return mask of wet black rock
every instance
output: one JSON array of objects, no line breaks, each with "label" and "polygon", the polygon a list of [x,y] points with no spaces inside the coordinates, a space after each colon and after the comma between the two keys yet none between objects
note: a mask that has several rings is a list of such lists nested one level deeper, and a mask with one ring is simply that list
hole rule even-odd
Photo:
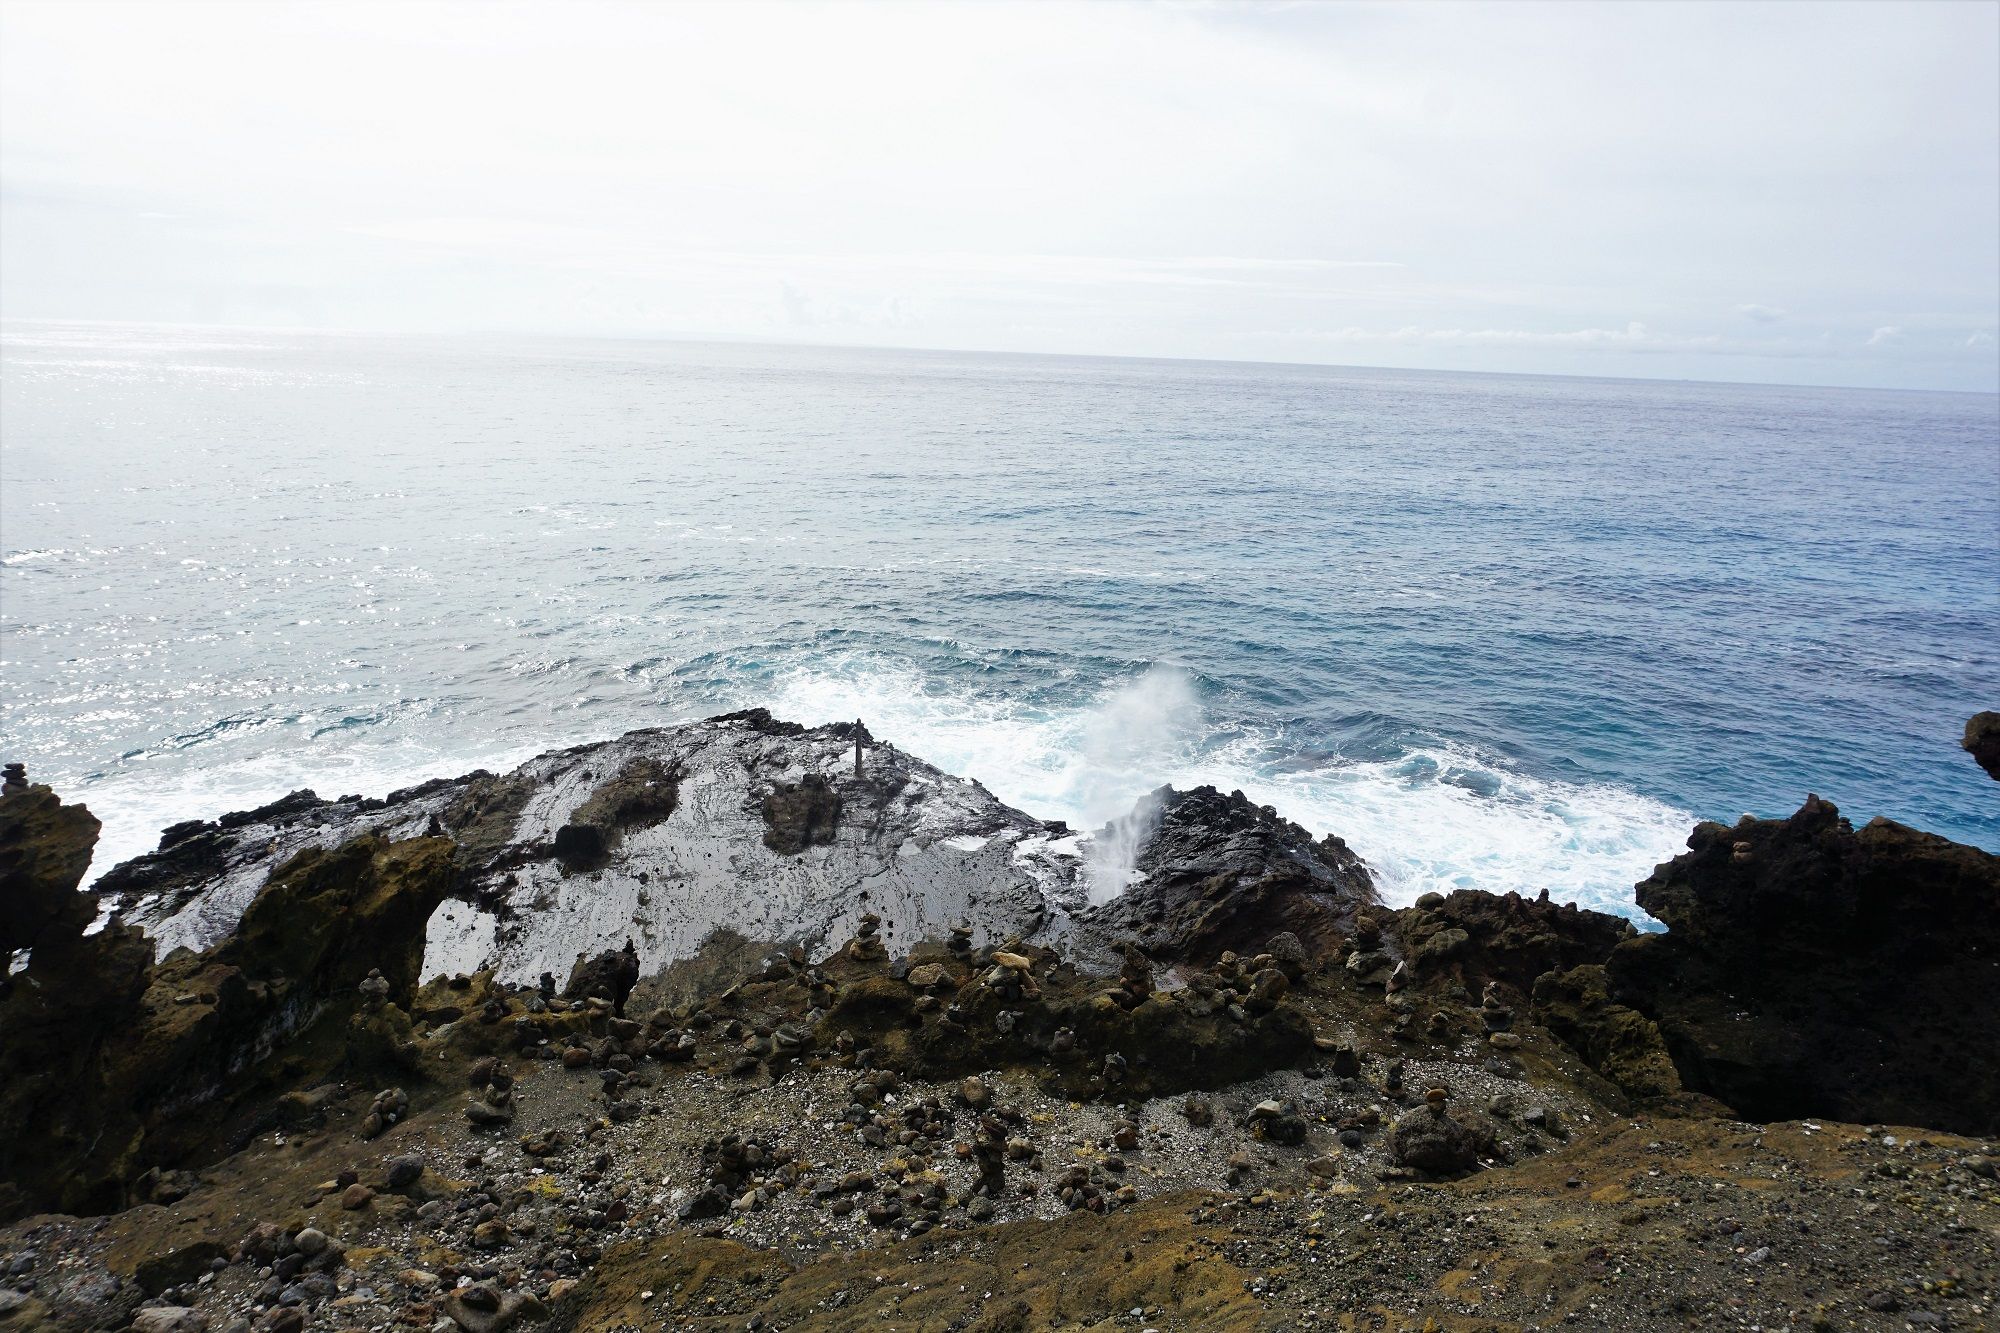
[{"label": "wet black rock", "polygon": [[763,800],[762,811],[766,826],[763,841],[771,849],[785,855],[796,855],[815,845],[833,842],[841,814],[842,798],[825,776],[807,772],[798,783],[779,783]]},{"label": "wet black rock", "polygon": [[1183,792],[1164,786],[1142,801],[1135,814],[1098,837],[1137,837],[1136,880],[1122,895],[1090,914],[1090,925],[1119,938],[1135,940],[1151,955],[1203,963],[1232,951],[1252,957],[1277,935],[1291,936],[1282,946],[1287,964],[1297,966],[1302,955],[1324,955],[1336,948],[1351,928],[1356,909],[1376,902],[1374,883],[1363,861],[1336,836],[1315,840],[1305,829],[1237,792],[1226,794],[1206,785]]}]

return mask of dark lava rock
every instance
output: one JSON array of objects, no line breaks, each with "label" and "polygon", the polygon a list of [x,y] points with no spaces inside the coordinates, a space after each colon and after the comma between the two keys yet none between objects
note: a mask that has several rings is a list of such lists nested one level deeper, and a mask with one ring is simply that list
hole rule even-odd
[{"label": "dark lava rock", "polygon": [[421,1180],[425,1167],[422,1159],[413,1154],[392,1158],[387,1164],[385,1178],[386,1186],[391,1190],[403,1190]]},{"label": "dark lava rock", "polygon": [[1965,727],[1961,745],[1992,778],[2000,781],[2000,712],[1983,711],[1970,718]]},{"label": "dark lava rock", "polygon": [[65,805],[47,785],[12,784],[0,799],[0,974],[15,951],[34,948],[46,933],[77,937],[96,917],[96,904],[89,896],[75,891],[90,862],[100,823],[83,805]]},{"label": "dark lava rock", "polygon": [[763,840],[766,846],[782,854],[797,855],[812,845],[830,843],[834,840],[842,806],[841,797],[825,777],[816,773],[807,773],[798,784],[780,784],[763,800],[762,813],[767,826]]},{"label": "dark lava rock", "polygon": [[1656,1022],[1611,998],[1609,979],[1604,966],[1592,964],[1561,972],[1549,971],[1536,980],[1533,991],[1534,1017],[1582,1056],[1593,1068],[1631,1096],[1647,1103],[1675,1097],[1683,1088]]},{"label": "dark lava rock", "polygon": [[594,869],[604,864],[627,830],[657,824],[669,817],[677,807],[681,770],[648,755],[629,762],[592,792],[555,834],[552,849],[565,868],[571,871]]},{"label": "dark lava rock", "polygon": [[[234,1148],[254,1117],[268,1116],[277,1077],[294,1084],[321,1081],[338,1065],[365,1065],[410,1025],[402,1011],[381,1003],[363,1015],[360,982],[378,968],[394,996],[414,990],[428,918],[453,883],[452,844],[446,838],[391,841],[369,834],[335,848],[304,851],[277,869],[244,912],[236,931],[207,953],[178,950],[155,966],[150,942],[137,929],[115,924],[88,936],[44,931],[13,991],[0,999],[0,1124],[41,1126],[36,1135],[0,1135],[0,1217],[39,1207],[90,1213],[123,1207],[149,1167],[200,1164]],[[45,848],[24,864],[45,866],[61,855],[79,876],[87,859],[74,855],[74,825],[44,819],[46,788],[0,797],[0,829],[39,827]],[[9,816],[17,802],[28,802],[26,821]],[[91,918],[71,907],[63,919]]]},{"label": "dark lava rock", "polygon": [[1615,946],[1635,933],[1630,923],[1618,917],[1550,901],[1546,894],[1532,900],[1515,893],[1499,895],[1477,890],[1457,890],[1447,895],[1425,895],[1418,905],[1398,913],[1395,928],[1410,970],[1420,984],[1445,976],[1461,983],[1475,995],[1489,982],[1498,981],[1526,994],[1543,972],[1603,962]]},{"label": "dark lava rock", "polygon": [[221,829],[227,830],[252,825],[267,824],[329,804],[310,789],[300,789],[265,805],[250,810],[229,813],[220,817],[216,822]]},{"label": "dark lava rock", "polygon": [[1395,1121],[1389,1140],[1389,1155],[1396,1164],[1438,1176],[1453,1176],[1471,1170],[1476,1164],[1483,1146],[1482,1136],[1471,1127],[1448,1114],[1441,1105],[1427,1105],[1409,1112]]},{"label": "dark lava rock", "polygon": [[148,1295],[157,1296],[171,1287],[194,1281],[209,1271],[214,1260],[227,1257],[227,1250],[221,1244],[207,1240],[199,1240],[179,1247],[166,1250],[141,1261],[134,1271],[135,1280]]},{"label": "dark lava rock", "polygon": [[622,949],[604,951],[588,959],[580,959],[574,966],[564,992],[564,998],[573,1000],[593,997],[610,1000],[617,1015],[622,1017],[625,1003],[639,980],[640,963],[635,944],[629,937]]},{"label": "dark lava rock", "polygon": [[1684,1085],[1720,1098],[1754,1121],[1823,1116],[1852,1122],[1910,1124],[1980,1135],[2000,1125],[2000,857],[1878,818],[1856,832],[1831,804],[1813,796],[1789,819],[1700,824],[1690,837],[1688,851],[1636,887],[1638,903],[1670,928],[1621,943],[1606,963],[1612,996],[1655,1019]]},{"label": "dark lava rock", "polygon": [[[1316,840],[1303,828],[1236,791],[1226,795],[1207,785],[1183,792],[1163,786],[1143,802],[1133,817],[1144,827],[1134,865],[1141,878],[1118,897],[1091,914],[1092,925],[1115,936],[1137,940],[1150,954],[1203,963],[1229,950],[1253,957],[1277,934],[1290,934],[1285,950],[1295,966],[1300,952],[1319,956],[1331,952],[1350,929],[1356,908],[1376,902],[1373,880],[1361,858],[1334,836]],[[1115,827],[1098,836],[1118,836]]]}]

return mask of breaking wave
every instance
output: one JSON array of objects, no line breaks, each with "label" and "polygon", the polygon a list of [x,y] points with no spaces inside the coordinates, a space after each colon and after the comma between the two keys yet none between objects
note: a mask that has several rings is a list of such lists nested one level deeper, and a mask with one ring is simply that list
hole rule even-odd
[{"label": "breaking wave", "polygon": [[1108,686],[1072,707],[1040,707],[943,685],[914,670],[852,661],[800,666],[778,673],[769,705],[777,715],[809,723],[863,717],[876,734],[952,772],[975,777],[1002,799],[1030,813],[1094,832],[1117,819],[1090,866],[1093,896],[1106,897],[1124,886],[1140,827],[1125,817],[1159,784],[1239,789],[1317,834],[1337,834],[1369,861],[1387,901],[1404,904],[1426,892],[1468,888],[1539,895],[1641,919],[1631,889],[1659,863],[1681,851],[1696,815],[1618,786],[1536,777],[1463,746],[1440,741],[1370,758],[1304,754],[1275,728],[1253,727],[1205,708],[1194,676],[1159,666]]}]

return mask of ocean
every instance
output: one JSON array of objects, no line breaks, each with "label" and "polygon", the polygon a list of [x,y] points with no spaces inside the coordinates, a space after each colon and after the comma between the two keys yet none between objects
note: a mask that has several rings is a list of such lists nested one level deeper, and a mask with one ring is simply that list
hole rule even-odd
[{"label": "ocean", "polygon": [[2000,792],[1956,745],[1966,716],[2000,704],[2000,405],[1993,396],[1217,363],[574,339],[418,338],[12,323],[0,334],[0,752],[105,820],[96,871],[152,846],[164,824],[261,803],[298,787],[368,795],[642,727],[757,704],[802,723],[849,719],[1034,814],[1094,828],[1162,782],[1236,788],[1364,854],[1394,901],[1458,886],[1540,893],[1638,917],[1631,886],[1681,847],[1694,820],[1785,815],[1814,790],[1858,821],[1878,815],[2000,850]]}]

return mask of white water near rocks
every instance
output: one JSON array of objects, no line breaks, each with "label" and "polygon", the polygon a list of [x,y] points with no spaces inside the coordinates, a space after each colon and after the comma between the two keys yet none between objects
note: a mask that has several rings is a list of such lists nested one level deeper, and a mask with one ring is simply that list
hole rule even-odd
[{"label": "white water near rocks", "polygon": [[[94,872],[152,847],[164,825],[262,804],[294,789],[369,794],[755,704],[805,722],[853,720],[1033,814],[1098,829],[1160,783],[1236,788],[1366,855],[1392,902],[1435,888],[1517,889],[1635,915],[1630,889],[1702,819],[1787,815],[1813,789],[1860,822],[1878,814],[1984,846],[2000,845],[1988,784],[1955,744],[1964,717],[1996,698],[2000,491],[1966,482],[1993,475],[2000,429],[1991,398],[1263,366],[527,339],[456,340],[9,324],[0,340],[0,749],[106,822]],[[1117,887],[1123,865],[1108,851],[1099,892]]]},{"label": "white water near rocks", "polygon": [[865,716],[871,727],[950,771],[974,774],[1007,804],[1096,833],[1088,866],[1092,899],[1101,902],[1126,884],[1147,817],[1135,806],[1159,785],[1239,790],[1318,834],[1338,834],[1368,861],[1385,901],[1404,905],[1426,892],[1468,887],[1551,897],[1635,915],[1628,885],[1682,850],[1694,819],[1687,811],[1611,786],[1532,778],[1464,748],[1431,746],[1384,761],[1290,758],[1277,738],[1248,728],[1218,726],[1205,715],[1186,671],[1156,667],[1075,710],[1046,712],[945,690],[894,671],[798,669],[780,675],[769,698],[778,715],[813,723]]}]

